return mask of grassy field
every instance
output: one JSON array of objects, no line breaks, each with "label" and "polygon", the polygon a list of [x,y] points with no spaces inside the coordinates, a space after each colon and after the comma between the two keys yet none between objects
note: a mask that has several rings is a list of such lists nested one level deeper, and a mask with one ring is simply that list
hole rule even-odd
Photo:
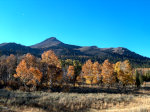
[{"label": "grassy field", "polygon": [[99,91],[93,88],[89,91],[89,89],[85,88],[79,88],[85,91],[84,92],[84,93],[77,92],[73,91],[68,93],[58,92],[52,92],[54,93],[47,92],[43,92],[39,91],[33,92],[12,91],[10,91],[5,89],[1,89],[0,92],[0,112],[150,112],[150,88],[148,87],[144,87],[139,90],[135,90],[134,92],[128,92],[118,93],[114,90],[110,91],[101,90]]}]

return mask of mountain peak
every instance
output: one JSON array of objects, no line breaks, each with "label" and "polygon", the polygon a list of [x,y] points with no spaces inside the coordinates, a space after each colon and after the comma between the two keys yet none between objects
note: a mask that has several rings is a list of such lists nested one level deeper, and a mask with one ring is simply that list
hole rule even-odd
[{"label": "mountain peak", "polygon": [[35,48],[48,48],[53,46],[57,46],[58,44],[62,44],[61,40],[60,42],[56,37],[51,37],[47,39],[40,43],[36,44],[30,47]]},{"label": "mountain peak", "polygon": [[49,38],[45,40],[56,40],[60,41],[55,37],[51,37]]}]

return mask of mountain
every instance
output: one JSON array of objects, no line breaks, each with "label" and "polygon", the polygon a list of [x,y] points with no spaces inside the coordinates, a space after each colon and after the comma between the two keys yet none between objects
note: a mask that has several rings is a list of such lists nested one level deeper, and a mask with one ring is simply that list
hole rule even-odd
[{"label": "mountain", "polygon": [[59,58],[64,59],[77,59],[83,62],[84,62],[88,59],[92,59],[94,61],[99,61],[101,64],[105,59],[109,59],[111,62],[122,61],[127,59],[130,60],[133,66],[139,67],[143,66],[144,67],[150,67],[150,58],[146,57],[144,57],[138,54],[127,49],[122,47],[112,48],[99,48],[96,46],[79,46],[66,44],[60,41],[56,38],[54,37],[50,37],[52,38],[49,38],[40,43],[30,46],[24,46],[19,44],[13,43],[4,43],[0,44],[0,53],[5,55],[14,54],[22,55],[28,53],[30,53],[36,56],[40,56],[43,52],[49,50],[53,50]]},{"label": "mountain", "polygon": [[50,37],[52,38],[49,38],[42,42],[31,46],[33,48],[48,48],[52,46],[57,46],[63,44],[62,42],[58,40],[54,37]]},{"label": "mountain", "polygon": [[50,50],[54,50],[55,52],[58,56],[63,55],[73,55],[73,54],[77,55],[78,53],[78,55],[82,53],[79,53],[79,51],[75,49],[77,49],[81,47],[79,46],[78,46],[66,44],[60,41],[56,38],[54,37],[50,37],[52,38],[49,38],[42,42],[34,45],[30,46],[31,48],[35,48],[40,50],[44,52],[45,51]]},{"label": "mountain", "polygon": [[5,55],[16,54],[14,55],[18,54],[16,55],[22,55],[28,53],[32,53],[34,55],[40,54],[40,50],[28,47],[29,46],[24,46],[20,44],[12,43],[4,43],[0,44],[0,53],[1,55]]},{"label": "mountain", "polygon": [[60,41],[56,38],[55,37],[51,37],[47,39],[40,43],[30,46],[31,48],[44,49],[48,49],[53,47],[57,47],[68,48],[74,48],[72,49],[76,48],[80,48],[80,46],[78,46],[66,44]]}]

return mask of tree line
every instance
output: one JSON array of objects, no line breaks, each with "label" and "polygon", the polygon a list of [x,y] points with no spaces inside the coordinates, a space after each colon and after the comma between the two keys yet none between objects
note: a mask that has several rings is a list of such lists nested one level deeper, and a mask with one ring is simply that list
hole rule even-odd
[{"label": "tree line", "polygon": [[[59,60],[58,58],[52,50],[50,50],[45,52],[41,55],[41,59],[34,56],[29,53],[23,56],[19,57],[11,54],[10,56],[4,56],[0,57],[0,87],[10,87],[13,89],[19,89],[29,91],[39,90],[43,90],[47,89],[52,90],[60,88],[63,88],[64,85],[70,85],[74,86],[83,84],[94,85],[101,85],[109,87],[114,86],[116,86],[121,87],[119,86],[125,87],[129,85],[137,85],[138,87],[142,84],[141,80],[145,80],[139,71],[132,68],[129,61],[127,60],[126,60],[122,62],[120,61],[114,64],[109,62],[109,60],[105,60],[102,64],[100,64],[96,61],[97,62],[92,62],[89,58],[83,65],[80,61],[76,60],[67,59],[65,60]],[[144,75],[145,77],[149,77],[149,75]]]}]

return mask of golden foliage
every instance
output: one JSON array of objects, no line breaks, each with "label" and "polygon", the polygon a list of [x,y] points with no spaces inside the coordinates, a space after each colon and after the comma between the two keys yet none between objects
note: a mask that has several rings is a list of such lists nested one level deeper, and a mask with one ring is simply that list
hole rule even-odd
[{"label": "golden foliage", "polygon": [[36,86],[37,85],[37,81],[40,82],[42,77],[42,74],[39,69],[32,67],[30,67],[29,72],[28,70],[30,77],[30,81],[26,84],[32,84]]},{"label": "golden foliage", "polygon": [[38,82],[39,83],[40,82],[42,77],[42,73],[40,71],[37,67],[33,67],[37,64],[34,63],[35,58],[34,60],[35,57],[30,54],[27,54],[25,58],[26,59],[23,59],[17,67],[16,70],[16,74],[14,74],[15,79],[16,78],[20,78],[22,82],[26,85],[31,85],[29,84],[36,86]]},{"label": "golden foliage", "polygon": [[74,66],[71,66],[71,64],[68,68],[67,76],[69,80],[73,79],[75,74],[74,71]]},{"label": "golden foliage", "polygon": [[90,60],[86,61],[86,63],[82,66],[82,70],[83,76],[86,80],[87,85],[88,84],[92,84],[92,81],[94,77],[93,76],[93,64],[91,60]]},{"label": "golden foliage", "polygon": [[37,65],[36,61],[36,57],[32,55],[29,53],[27,53],[24,58],[25,62],[26,60],[27,67],[33,66],[34,67],[38,66]]},{"label": "golden foliage", "polygon": [[93,67],[93,77],[94,75],[93,82],[94,84],[98,83],[99,80],[100,82],[101,78],[101,66],[98,62],[94,62]]},{"label": "golden foliage", "polygon": [[91,59],[90,61],[89,59],[82,67],[83,78],[87,79],[86,80],[86,83],[89,84],[94,84],[98,83],[98,82],[101,78],[101,67],[99,63],[98,62],[92,63]]},{"label": "golden foliage", "polygon": [[42,62],[46,62],[47,64],[51,66],[55,66],[59,68],[61,68],[61,64],[58,58],[55,54],[54,51],[50,50],[48,51],[43,53],[42,56]]},{"label": "golden foliage", "polygon": [[106,59],[102,65],[102,74],[101,72],[103,79],[102,78],[103,82],[103,83],[108,84],[112,84],[116,82],[116,77],[114,71],[113,64],[112,64],[107,60]]},{"label": "golden foliage", "polygon": [[46,68],[45,66],[45,70],[48,71],[44,74],[45,76],[46,83],[52,87],[55,81],[56,82],[61,82],[62,78],[62,75],[61,64],[58,58],[52,50],[48,50],[50,51],[45,52],[42,54],[42,58],[41,62],[45,64]]},{"label": "golden foliage", "polygon": [[127,84],[134,84],[135,81],[134,78],[132,71],[132,68],[128,60],[123,61],[125,62],[117,62],[115,65],[115,70],[117,74],[117,78],[124,84],[126,85]]},{"label": "golden foliage", "polygon": [[83,75],[87,76],[91,76],[93,72],[92,67],[93,69],[93,64],[91,60],[90,60],[86,61],[86,62],[82,67],[82,69]]}]

